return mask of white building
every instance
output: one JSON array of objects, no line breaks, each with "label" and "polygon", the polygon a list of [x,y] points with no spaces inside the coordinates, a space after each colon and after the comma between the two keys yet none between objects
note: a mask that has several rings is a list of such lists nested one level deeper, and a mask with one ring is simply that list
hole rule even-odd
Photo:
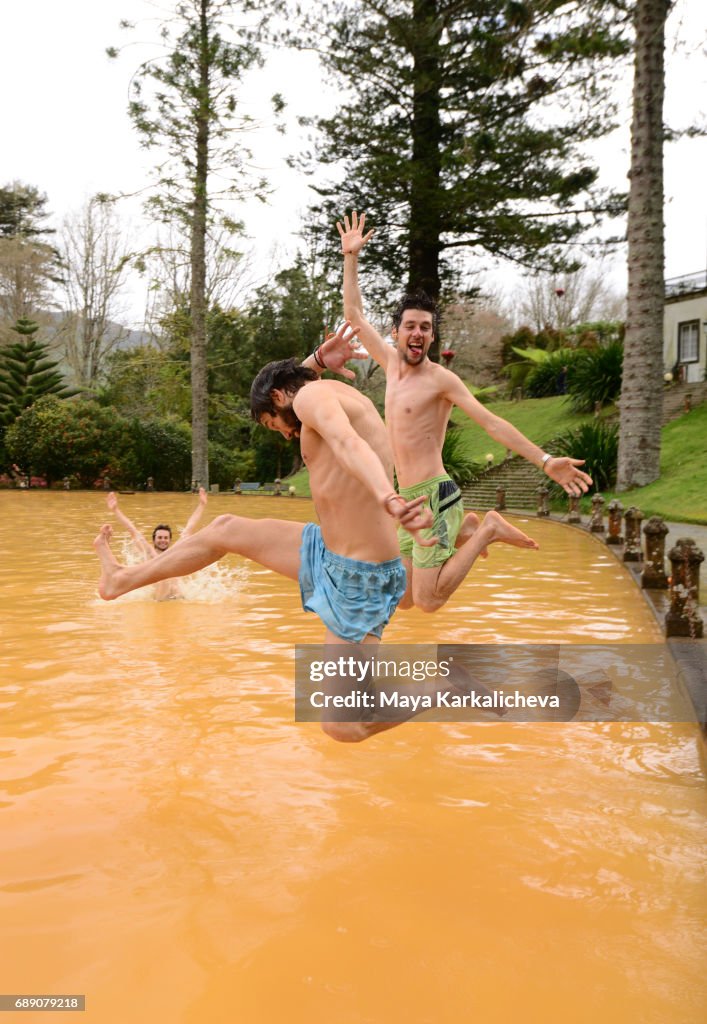
[{"label": "white building", "polygon": [[707,337],[707,270],[681,277],[665,280],[664,328],[664,363],[666,371],[672,372],[676,381],[687,383],[697,383],[705,380]]}]

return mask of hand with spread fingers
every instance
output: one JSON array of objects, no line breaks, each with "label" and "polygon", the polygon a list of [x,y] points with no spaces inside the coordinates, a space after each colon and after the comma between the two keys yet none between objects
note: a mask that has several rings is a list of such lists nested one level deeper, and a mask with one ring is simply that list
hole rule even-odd
[{"label": "hand with spread fingers", "polygon": [[553,457],[548,459],[544,467],[546,474],[553,480],[562,486],[566,493],[573,496],[580,496],[586,493],[593,482],[591,476],[577,467],[583,465],[585,460],[573,459],[569,457]]},{"label": "hand with spread fingers", "polygon": [[421,536],[416,536],[421,530],[428,530],[433,526],[434,520],[432,510],[428,507],[421,507],[427,500],[427,496],[423,495],[407,502],[400,494],[392,493],[385,500],[385,509],[405,530],[415,536],[416,543],[422,546],[429,547],[435,546],[438,542],[438,537],[425,538]]},{"label": "hand with spread fingers", "polygon": [[353,359],[364,359],[369,358],[365,350],[360,349],[357,337],[358,328],[352,326],[350,322],[346,320],[335,333],[329,332],[318,350],[321,361],[327,370],[351,380],[356,380],[356,374],[345,366],[346,362]]},{"label": "hand with spread fingers", "polygon": [[362,213],[359,218],[357,212],[353,211],[350,218],[345,215],[343,226],[337,220],[336,224],[341,240],[342,253],[358,254],[374,233],[374,229],[369,230],[364,236],[366,214]]}]

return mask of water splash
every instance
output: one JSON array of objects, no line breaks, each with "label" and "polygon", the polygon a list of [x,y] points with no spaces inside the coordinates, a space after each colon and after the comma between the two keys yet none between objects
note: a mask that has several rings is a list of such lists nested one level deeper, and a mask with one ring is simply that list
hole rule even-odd
[{"label": "water splash", "polygon": [[[197,603],[215,603],[241,593],[248,574],[246,567],[230,567],[220,563],[215,563],[195,573],[180,580],[181,598],[187,601]],[[125,565],[133,565],[143,562],[144,556],[128,537],[122,539],[119,560]],[[125,595],[119,600],[126,601],[153,601],[155,586],[148,586]]]}]

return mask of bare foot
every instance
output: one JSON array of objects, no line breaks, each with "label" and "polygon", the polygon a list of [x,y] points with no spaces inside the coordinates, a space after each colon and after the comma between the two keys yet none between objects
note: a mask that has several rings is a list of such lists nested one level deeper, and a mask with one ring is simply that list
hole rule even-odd
[{"label": "bare foot", "polygon": [[524,548],[539,550],[539,544],[520,530],[513,526],[498,513],[490,510],[485,516],[482,526],[479,528],[485,540],[488,535],[488,543],[501,542]]},{"label": "bare foot", "polygon": [[93,544],[100,561],[102,570],[98,588],[99,595],[106,600],[113,600],[123,592],[119,586],[119,578],[122,568],[115,558],[109,546],[112,535],[112,526],[106,524],[102,526]]},{"label": "bare foot", "polygon": [[[475,534],[480,524],[480,518],[473,512],[468,512],[463,521],[455,543],[455,547],[459,548]],[[488,558],[488,550],[485,548],[479,553],[481,558]]]}]

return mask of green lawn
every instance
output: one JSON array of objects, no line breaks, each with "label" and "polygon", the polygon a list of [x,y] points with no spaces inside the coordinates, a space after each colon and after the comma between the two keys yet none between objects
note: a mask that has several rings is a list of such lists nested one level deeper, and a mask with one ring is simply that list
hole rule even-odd
[{"label": "green lawn", "polygon": [[[625,506],[636,505],[647,515],[661,515],[670,520],[707,524],[707,402],[664,427],[662,432],[661,477],[652,484],[619,494],[604,493],[607,502],[617,496]],[[488,405],[489,409],[509,421],[534,442],[542,446],[554,437],[593,417],[587,414],[573,414],[563,396],[544,399],[529,399],[518,402],[495,402]],[[474,457],[483,463],[487,453],[492,452],[497,464],[505,455],[505,449],[491,441],[484,431],[457,411],[454,418],[464,429],[473,446]],[[299,496],[311,496],[307,470],[302,470],[286,484],[294,484]]]},{"label": "green lawn", "polygon": [[659,479],[649,485],[618,494],[606,494],[607,501],[617,496],[625,507],[635,505],[646,515],[660,515],[670,520],[707,524],[707,402],[697,408],[666,425],[662,431],[661,462],[661,474]]},{"label": "green lawn", "polygon": [[[563,396],[556,396],[551,398],[541,399],[526,399],[519,401],[499,401],[488,403],[486,407],[495,414],[502,417],[511,423],[533,442],[541,446],[553,438],[593,418],[592,414],[578,414],[571,411],[568,400]],[[486,455],[492,452],[496,464],[504,459],[506,452],[505,448],[490,439],[483,429],[471,421],[459,410],[455,410],[452,421],[461,426],[469,439],[474,459],[482,464],[486,462]]]}]

